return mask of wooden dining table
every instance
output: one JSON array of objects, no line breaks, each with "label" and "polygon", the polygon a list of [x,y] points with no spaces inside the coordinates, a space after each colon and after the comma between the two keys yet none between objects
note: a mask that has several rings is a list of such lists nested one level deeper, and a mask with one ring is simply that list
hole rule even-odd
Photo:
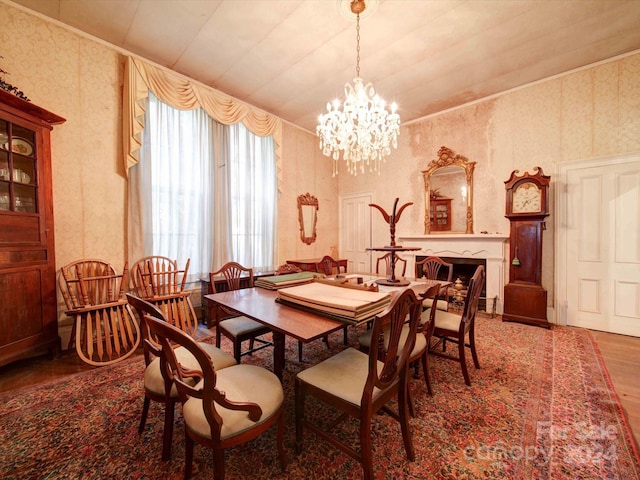
[{"label": "wooden dining table", "polygon": [[[329,334],[344,328],[345,322],[327,316],[323,314],[294,307],[277,302],[278,291],[254,287],[205,295],[206,299],[212,302],[214,306],[233,311],[250,318],[269,327],[272,331],[274,348],[273,355],[274,373],[282,380],[285,363],[285,338],[289,336],[304,343],[308,343],[324,337]],[[415,291],[424,291],[434,280],[418,280],[420,284],[424,283],[424,289],[414,284],[411,288]],[[363,320],[359,324],[367,322]]]}]

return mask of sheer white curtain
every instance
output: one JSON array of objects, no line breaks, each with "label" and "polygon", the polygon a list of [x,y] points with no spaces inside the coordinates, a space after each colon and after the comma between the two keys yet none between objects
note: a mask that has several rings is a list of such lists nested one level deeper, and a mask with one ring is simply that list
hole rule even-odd
[{"label": "sheer white curtain", "polygon": [[[275,169],[273,137],[259,137],[247,131],[242,124],[228,126],[217,123],[201,109],[179,110],[165,104],[150,93],[147,109],[140,160],[131,179],[138,187],[145,255],[162,255],[177,259],[181,266],[191,259],[189,281],[199,280],[228,261],[236,261],[259,270],[273,268],[276,244],[275,232],[277,183]],[[252,245],[249,238],[259,245]]]},{"label": "sheer white curtain", "polygon": [[230,126],[220,126],[218,138],[222,140],[219,144],[226,153],[222,158],[229,159],[219,169],[217,182],[219,195],[216,199],[216,205],[226,212],[226,219],[217,226],[228,230],[226,235],[216,233],[216,238],[223,238],[228,242],[227,251],[235,260],[244,265],[251,265],[257,271],[273,270],[276,256],[277,194],[277,179],[273,137],[261,137],[249,132],[243,124],[238,123]]}]

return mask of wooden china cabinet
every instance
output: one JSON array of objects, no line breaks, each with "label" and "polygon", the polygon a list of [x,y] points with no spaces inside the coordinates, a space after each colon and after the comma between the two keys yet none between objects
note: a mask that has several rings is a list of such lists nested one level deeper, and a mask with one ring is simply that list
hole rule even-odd
[{"label": "wooden china cabinet", "polygon": [[451,231],[451,205],[452,199],[446,198],[431,198],[429,208],[430,206],[431,231]]},{"label": "wooden china cabinet", "polygon": [[51,167],[50,132],[54,125],[63,123],[65,119],[0,89],[0,366],[16,360],[49,352],[54,356],[60,349],[60,340],[57,328],[57,312]]}]

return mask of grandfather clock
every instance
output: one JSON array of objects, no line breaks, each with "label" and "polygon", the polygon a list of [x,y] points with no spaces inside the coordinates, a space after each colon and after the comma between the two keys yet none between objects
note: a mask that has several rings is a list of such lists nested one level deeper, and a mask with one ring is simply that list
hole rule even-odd
[{"label": "grandfather clock", "polygon": [[504,289],[503,321],[511,321],[525,323],[549,328],[550,324],[547,320],[547,293],[541,283],[542,257],[542,233],[545,229],[545,219],[548,215],[548,188],[551,178],[545,175],[540,167],[535,167],[536,172],[533,176],[526,172],[521,176],[516,176],[518,170],[513,171],[506,183],[506,216],[510,222],[510,257],[509,282]]}]

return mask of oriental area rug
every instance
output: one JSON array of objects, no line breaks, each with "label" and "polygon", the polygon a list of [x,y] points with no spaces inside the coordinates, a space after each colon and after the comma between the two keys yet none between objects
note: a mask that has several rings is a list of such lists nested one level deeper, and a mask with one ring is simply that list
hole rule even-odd
[{"label": "oriental area rug", "polygon": [[[588,330],[558,326],[550,330],[483,317],[477,320],[477,342],[481,369],[470,368],[472,386],[465,386],[458,363],[431,356],[430,365],[434,396],[427,395],[422,374],[410,382],[417,415],[410,421],[416,455],[415,463],[406,460],[399,425],[386,414],[375,415],[373,427],[374,470],[378,479],[606,479],[640,480],[640,462],[638,450],[594,339]],[[142,375],[144,363],[140,355],[113,366],[98,368],[41,385],[0,395],[0,479],[181,479],[184,466],[184,430],[179,406],[177,410],[171,460],[161,461],[162,408],[152,402],[147,425],[142,435],[137,432],[143,397]],[[275,452],[275,428],[249,443],[225,451],[227,479],[360,479],[363,473],[358,463],[307,431],[303,452],[297,456],[294,449],[294,374],[343,349],[341,332],[331,336],[329,348],[322,340],[305,345],[303,363],[297,361],[297,342],[287,339],[287,363],[283,380],[286,402],[285,446],[288,458],[286,473],[281,470]],[[211,451],[196,444],[194,466],[198,478],[213,478]],[[266,349],[243,358],[243,362],[272,368],[272,349]],[[335,413],[308,398],[307,409],[321,420],[332,418]],[[343,438],[351,438],[357,446],[357,422],[348,422],[339,426]],[[358,329],[350,328],[350,343],[357,346]],[[224,349],[231,351],[230,344],[223,344]]]}]

